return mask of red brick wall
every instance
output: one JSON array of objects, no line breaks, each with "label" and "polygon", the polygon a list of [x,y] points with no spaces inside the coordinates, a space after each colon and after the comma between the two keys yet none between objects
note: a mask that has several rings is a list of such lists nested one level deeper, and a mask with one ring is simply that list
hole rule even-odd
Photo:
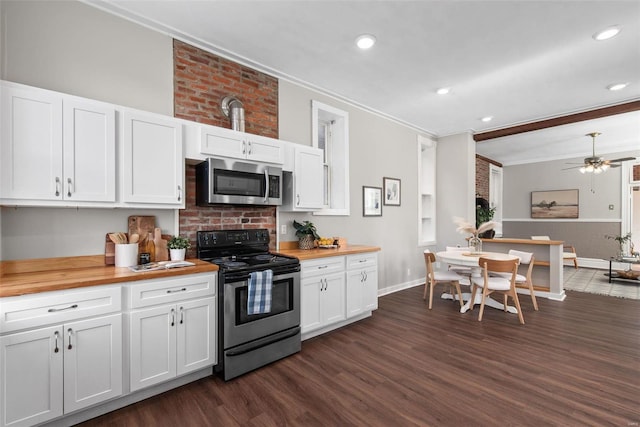
[{"label": "red brick wall", "polygon": [[476,180],[475,187],[476,197],[481,197],[489,201],[489,180],[490,172],[489,163],[486,159],[476,156]]},{"label": "red brick wall", "polygon": [[[223,98],[230,95],[239,99],[243,104],[245,111],[245,132],[276,138],[278,137],[278,80],[274,78],[189,45],[174,39],[174,116],[180,118],[227,128],[231,128],[229,119],[223,114],[220,105]],[[195,205],[195,166],[186,164],[186,208],[179,213],[180,234],[189,238],[192,246],[187,256],[195,256],[197,230],[265,228],[270,229],[272,249],[275,246],[275,223],[276,207],[222,205],[213,207],[199,207]]]}]

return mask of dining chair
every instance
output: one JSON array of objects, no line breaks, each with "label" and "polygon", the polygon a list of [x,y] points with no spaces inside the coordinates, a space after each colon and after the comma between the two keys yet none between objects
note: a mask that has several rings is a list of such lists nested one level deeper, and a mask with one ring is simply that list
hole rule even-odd
[{"label": "dining chair", "polygon": [[426,273],[425,285],[423,295],[423,299],[426,299],[427,290],[429,290],[429,309],[432,309],[433,294],[433,290],[436,285],[442,283],[449,285],[449,290],[452,296],[457,294],[461,309],[463,306],[463,300],[459,282],[465,278],[452,271],[435,271],[433,265],[436,259],[435,254],[426,249],[424,252],[424,256],[427,275]]},{"label": "dining chair", "polygon": [[[516,276],[515,281],[516,285],[525,285],[529,290],[535,312],[539,310],[532,283],[532,274],[535,258],[533,253],[526,252],[515,250],[509,250],[508,254],[518,257],[521,265],[527,265],[527,271],[525,275],[518,273]],[[510,278],[511,273],[507,272],[496,272],[490,271],[490,274],[501,277]]]},{"label": "dining chair", "polygon": [[[461,275],[467,276],[471,276],[472,270],[470,267],[458,266],[449,265],[448,268],[451,271],[453,271]],[[450,246],[446,246],[446,252],[469,252],[469,247]]]},{"label": "dining chair", "polygon": [[[573,262],[575,269],[578,269],[577,254],[574,246],[568,245],[563,245],[563,262],[566,260]],[[550,240],[550,236],[531,236],[531,240]]]},{"label": "dining chair", "polygon": [[[519,261],[517,258],[512,260],[493,260],[483,257],[479,257],[479,265],[483,271],[482,277],[478,278],[472,278],[472,285],[471,298],[469,306],[469,312],[473,309],[477,289],[482,287],[482,293],[481,306],[479,314],[478,321],[482,320],[486,297],[495,292],[502,293],[504,297],[503,303],[505,313],[507,310],[507,301],[509,296],[511,296],[515,304],[517,311],[519,320],[521,324],[525,324],[519,301],[515,286],[515,280]],[[511,273],[509,278],[489,275],[489,271],[498,272]]]}]

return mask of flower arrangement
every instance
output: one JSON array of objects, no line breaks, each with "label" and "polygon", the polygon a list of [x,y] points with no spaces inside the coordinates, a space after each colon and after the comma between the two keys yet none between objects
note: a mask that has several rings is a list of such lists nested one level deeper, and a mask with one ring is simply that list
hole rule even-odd
[{"label": "flower arrangement", "polygon": [[473,253],[480,253],[482,250],[482,242],[480,238],[479,239],[479,234],[493,229],[498,224],[493,221],[488,221],[481,224],[477,227],[472,223],[465,220],[464,218],[454,217],[453,222],[458,226],[456,230],[461,233],[468,233],[472,235],[469,239],[469,246],[473,249]]}]

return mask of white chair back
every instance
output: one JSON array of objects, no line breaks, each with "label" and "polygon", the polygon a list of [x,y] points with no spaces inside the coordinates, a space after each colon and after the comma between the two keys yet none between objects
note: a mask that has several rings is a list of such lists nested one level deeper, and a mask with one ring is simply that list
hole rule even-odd
[{"label": "white chair back", "polygon": [[520,264],[524,264],[526,265],[530,264],[531,260],[533,256],[533,253],[519,251],[517,250],[509,250],[509,255],[517,256],[520,260]]}]

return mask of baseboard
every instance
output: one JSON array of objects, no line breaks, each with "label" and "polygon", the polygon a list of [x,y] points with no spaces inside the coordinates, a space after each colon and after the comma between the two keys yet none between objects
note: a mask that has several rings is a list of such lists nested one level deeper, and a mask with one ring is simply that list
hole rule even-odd
[{"label": "baseboard", "polygon": [[393,293],[403,290],[422,285],[425,283],[424,278],[420,279],[416,279],[412,281],[402,283],[384,288],[378,290],[378,297],[379,297]]}]

